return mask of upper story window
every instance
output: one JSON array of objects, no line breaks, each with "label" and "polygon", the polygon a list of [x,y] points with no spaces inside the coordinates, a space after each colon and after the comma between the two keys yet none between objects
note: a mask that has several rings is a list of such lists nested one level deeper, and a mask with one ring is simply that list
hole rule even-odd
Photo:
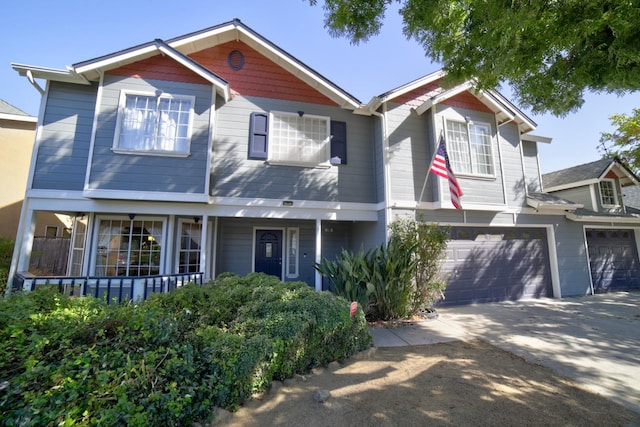
[{"label": "upper story window", "polygon": [[129,152],[142,152],[171,155],[188,154],[190,149],[191,127],[193,112],[194,97],[186,96],[177,96],[166,94],[155,95],[127,93],[123,92],[120,97],[118,120],[114,145],[114,151]]},{"label": "upper story window", "polygon": [[446,120],[447,134],[447,151],[454,170],[456,174],[465,174],[487,176],[494,176],[494,168],[491,144],[491,126],[483,123],[469,123],[452,121]]},{"label": "upper story window", "polygon": [[329,117],[312,115],[301,113],[267,112],[253,112],[250,117],[249,158],[265,160],[271,163],[307,166],[323,166],[347,164],[347,122],[331,121]]},{"label": "upper story window", "polygon": [[608,180],[606,179],[599,182],[599,187],[600,193],[601,203],[603,207],[618,206],[617,196],[615,189],[615,182],[612,180]]},{"label": "upper story window", "polygon": [[269,138],[270,142],[268,160],[272,162],[315,165],[328,165],[330,157],[330,121],[328,117],[271,112],[270,117],[270,133]]}]

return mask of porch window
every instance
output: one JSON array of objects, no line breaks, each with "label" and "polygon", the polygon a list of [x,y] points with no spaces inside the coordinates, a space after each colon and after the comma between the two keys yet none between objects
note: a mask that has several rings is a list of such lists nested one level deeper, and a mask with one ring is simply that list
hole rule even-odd
[{"label": "porch window", "polygon": [[452,121],[446,120],[447,140],[447,151],[454,170],[456,174],[464,174],[484,176],[494,176],[494,170],[493,157],[491,145],[491,125],[482,123],[469,123]]},{"label": "porch window", "polygon": [[191,127],[193,112],[194,97],[169,95],[163,93],[156,96],[145,94],[135,94],[122,92],[120,99],[118,121],[114,146],[114,151],[127,152],[144,152],[160,154],[187,154],[190,149]]},{"label": "porch window", "polygon": [[202,224],[192,221],[182,220],[180,223],[181,236],[180,241],[180,247],[178,253],[178,273],[193,273],[201,271],[200,264],[201,236],[202,228]]},{"label": "porch window", "polygon": [[98,241],[98,248],[95,263],[95,274],[103,276],[147,276],[160,274],[163,239],[163,222],[155,220],[102,219],[99,224]]},{"label": "porch window", "polygon": [[615,189],[615,182],[612,180],[604,180],[600,181],[599,186],[602,207],[618,206],[617,197]]},{"label": "porch window", "polygon": [[298,254],[299,250],[299,228],[287,228],[287,243],[286,270],[286,274],[287,278],[297,278],[299,274],[299,258]]},{"label": "porch window", "polygon": [[330,121],[328,117],[271,112],[270,116],[269,145],[268,161],[276,163],[295,164],[316,166],[323,165],[329,166],[330,154]]}]

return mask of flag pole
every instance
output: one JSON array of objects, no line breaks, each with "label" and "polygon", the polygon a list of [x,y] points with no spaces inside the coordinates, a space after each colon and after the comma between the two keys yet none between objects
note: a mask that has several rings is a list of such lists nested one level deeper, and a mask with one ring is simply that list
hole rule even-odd
[{"label": "flag pole", "polygon": [[427,167],[427,172],[421,191],[418,201],[419,202],[421,202],[423,197],[426,186],[427,181],[431,172],[431,169],[435,160],[438,150],[440,143],[440,141],[444,139],[444,132],[442,129],[440,133],[440,137],[436,142],[436,144],[434,148],[434,152],[432,157],[428,169]]}]

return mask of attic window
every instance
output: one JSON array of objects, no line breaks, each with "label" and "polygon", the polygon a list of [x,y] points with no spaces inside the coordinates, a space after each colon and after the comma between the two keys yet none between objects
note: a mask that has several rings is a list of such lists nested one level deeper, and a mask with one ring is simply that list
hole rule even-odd
[{"label": "attic window", "polygon": [[238,50],[234,50],[229,53],[228,58],[228,64],[230,68],[236,71],[240,70],[243,67],[245,58],[242,52]]}]

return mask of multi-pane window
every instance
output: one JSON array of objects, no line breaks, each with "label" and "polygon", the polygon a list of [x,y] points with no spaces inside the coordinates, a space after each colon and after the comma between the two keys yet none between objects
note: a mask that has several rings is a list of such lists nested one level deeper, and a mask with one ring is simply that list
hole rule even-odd
[{"label": "multi-pane window", "polygon": [[618,205],[617,200],[615,189],[614,181],[610,180],[604,180],[599,183],[601,202],[602,206],[614,206]]},{"label": "multi-pane window", "polygon": [[491,128],[489,124],[446,121],[447,133],[447,150],[454,172],[460,174],[486,175],[489,176],[494,175],[494,168],[492,151],[491,146]]},{"label": "multi-pane window", "polygon": [[330,152],[330,118],[317,116],[281,113],[271,113],[269,136],[269,161],[295,164],[314,165],[329,164]]},{"label": "multi-pane window", "polygon": [[286,273],[288,278],[298,278],[299,259],[298,255],[299,249],[299,228],[287,228],[287,245],[286,268]]},{"label": "multi-pane window", "polygon": [[178,255],[178,273],[192,273],[201,271],[200,266],[201,236],[202,229],[201,224],[190,221],[185,221],[180,224],[181,235],[179,252]]},{"label": "multi-pane window", "polygon": [[116,141],[115,148],[119,150],[178,153],[188,153],[190,146],[190,131],[193,106],[193,97],[185,97],[165,95],[153,96],[130,94],[123,93],[120,101],[119,124]]},{"label": "multi-pane window", "polygon": [[98,244],[98,250],[96,254],[95,266],[96,274],[106,276],[146,276],[160,274],[163,227],[163,221],[146,220],[104,219],[99,223]]}]

